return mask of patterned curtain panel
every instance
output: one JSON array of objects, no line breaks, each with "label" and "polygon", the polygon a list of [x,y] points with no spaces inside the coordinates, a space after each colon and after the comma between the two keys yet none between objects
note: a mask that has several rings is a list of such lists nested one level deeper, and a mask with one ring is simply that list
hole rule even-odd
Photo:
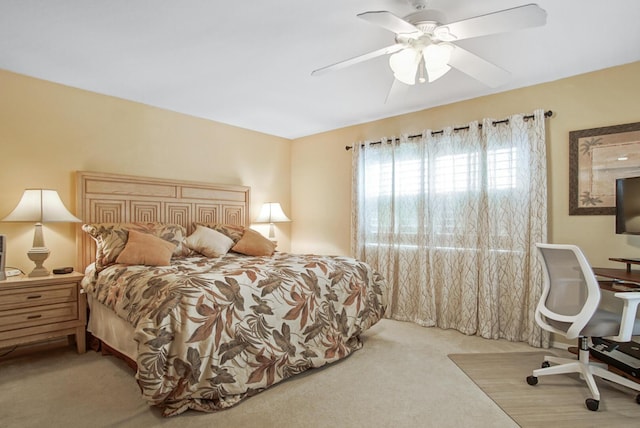
[{"label": "patterned curtain panel", "polygon": [[541,292],[542,272],[535,248],[535,242],[546,242],[547,208],[545,129],[544,112],[538,109],[530,120],[518,115],[510,116],[507,123],[494,123],[493,119],[469,123],[467,129],[446,128],[440,133],[424,132],[420,138],[394,138],[387,142],[367,142],[353,146],[353,187],[352,250],[357,257],[373,265],[390,282],[388,317],[422,325],[456,329],[465,334],[527,342],[533,346],[549,347],[549,335],[538,327],[534,319],[534,310]]}]

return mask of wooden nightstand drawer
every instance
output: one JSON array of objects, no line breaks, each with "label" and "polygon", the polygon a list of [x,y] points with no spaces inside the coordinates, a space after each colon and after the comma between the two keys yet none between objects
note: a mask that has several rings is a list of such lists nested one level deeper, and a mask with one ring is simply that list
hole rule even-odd
[{"label": "wooden nightstand drawer", "polygon": [[2,316],[1,311],[11,308],[11,309],[66,302],[72,302],[77,300],[77,294],[78,288],[76,283],[65,283],[42,287],[28,287],[17,290],[4,290],[0,288],[0,316]]},{"label": "wooden nightstand drawer", "polygon": [[67,274],[39,277],[12,277],[0,282],[0,350],[34,342],[65,337],[71,342],[75,341],[78,353],[84,353],[86,348],[85,338],[86,312],[86,297],[81,291],[81,282],[83,275],[77,272]]},{"label": "wooden nightstand drawer", "polygon": [[26,308],[4,311],[0,312],[0,331],[4,331],[24,328],[56,322],[60,322],[78,319],[78,305],[74,302],[70,302],[36,307],[34,308]]}]

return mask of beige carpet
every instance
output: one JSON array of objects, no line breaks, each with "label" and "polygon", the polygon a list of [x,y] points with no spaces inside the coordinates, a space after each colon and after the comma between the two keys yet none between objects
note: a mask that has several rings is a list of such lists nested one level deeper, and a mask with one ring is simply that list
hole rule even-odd
[{"label": "beige carpet", "polygon": [[[551,392],[553,384],[561,381],[543,381],[535,388],[526,385],[525,378],[530,367],[539,365],[539,361],[528,362],[525,358],[514,358],[514,352],[540,351],[525,344],[467,336],[452,330],[425,328],[410,323],[383,320],[363,335],[364,347],[348,358],[324,368],[307,372],[275,386],[227,410],[212,414],[190,411],[172,418],[162,418],[158,409],[150,407],[142,399],[131,370],[123,362],[91,351],[79,356],[72,347],[64,345],[53,349],[21,349],[9,353],[0,350],[0,428],[175,427],[175,428],[518,428],[516,422],[481,390],[447,355],[475,353],[474,355],[507,353],[497,366],[506,373],[516,367],[517,374],[487,381],[489,386],[496,381],[506,383],[505,392],[525,391],[519,406],[544,419],[551,412],[549,408],[533,403],[528,394],[542,393],[546,401],[559,401],[560,391]],[[602,405],[604,412],[596,415],[608,422],[591,424],[595,415],[584,408],[583,397],[571,398],[564,408],[589,421],[582,426],[614,427],[608,418],[618,413],[610,412],[614,400],[607,396]],[[640,420],[640,407],[630,398],[622,403],[630,407],[624,426],[632,426]],[[470,364],[470,374],[490,363]],[[560,420],[566,419],[564,413],[554,415]],[[556,419],[544,428],[556,427]]]},{"label": "beige carpet", "polygon": [[615,386],[605,381],[597,380],[601,395],[599,412],[592,412],[585,408],[584,401],[591,396],[586,385],[577,375],[558,375],[540,378],[537,386],[531,386],[526,383],[526,377],[531,374],[532,369],[540,367],[546,352],[519,352],[517,353],[477,353],[455,354],[448,355],[479,387],[522,427],[623,427],[640,426],[640,406],[635,401],[635,392]]}]

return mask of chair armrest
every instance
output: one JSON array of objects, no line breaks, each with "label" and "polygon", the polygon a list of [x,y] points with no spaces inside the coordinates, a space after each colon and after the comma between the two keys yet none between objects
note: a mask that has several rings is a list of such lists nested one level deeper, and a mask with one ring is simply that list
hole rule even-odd
[{"label": "chair armrest", "polygon": [[640,303],[640,292],[618,292],[613,294],[614,296],[623,300],[624,303],[619,334],[611,338],[615,341],[622,342],[627,342],[631,341],[638,306]]}]

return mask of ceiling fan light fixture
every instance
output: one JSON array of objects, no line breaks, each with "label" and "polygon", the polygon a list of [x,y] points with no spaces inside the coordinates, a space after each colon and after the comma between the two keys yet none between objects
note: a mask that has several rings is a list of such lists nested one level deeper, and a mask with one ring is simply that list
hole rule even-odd
[{"label": "ceiling fan light fixture", "polygon": [[423,48],[422,52],[424,57],[425,63],[436,68],[440,68],[449,64],[454,46],[450,44],[446,43],[433,43]]},{"label": "ceiling fan light fixture", "polygon": [[447,65],[435,67],[427,65],[426,69],[429,83],[430,83],[438,79],[444,75],[449,71],[451,70],[451,67]]},{"label": "ceiling fan light fixture", "polygon": [[389,65],[394,73],[394,77],[401,82],[410,85],[414,85],[416,82],[416,74],[419,65],[422,59],[422,53],[412,48],[406,48],[390,56],[389,61]]},{"label": "ceiling fan light fixture", "polygon": [[447,64],[449,63],[454,46],[447,43],[441,43],[437,44],[433,43],[423,48],[422,52],[429,82],[433,82],[447,73],[452,68]]}]

